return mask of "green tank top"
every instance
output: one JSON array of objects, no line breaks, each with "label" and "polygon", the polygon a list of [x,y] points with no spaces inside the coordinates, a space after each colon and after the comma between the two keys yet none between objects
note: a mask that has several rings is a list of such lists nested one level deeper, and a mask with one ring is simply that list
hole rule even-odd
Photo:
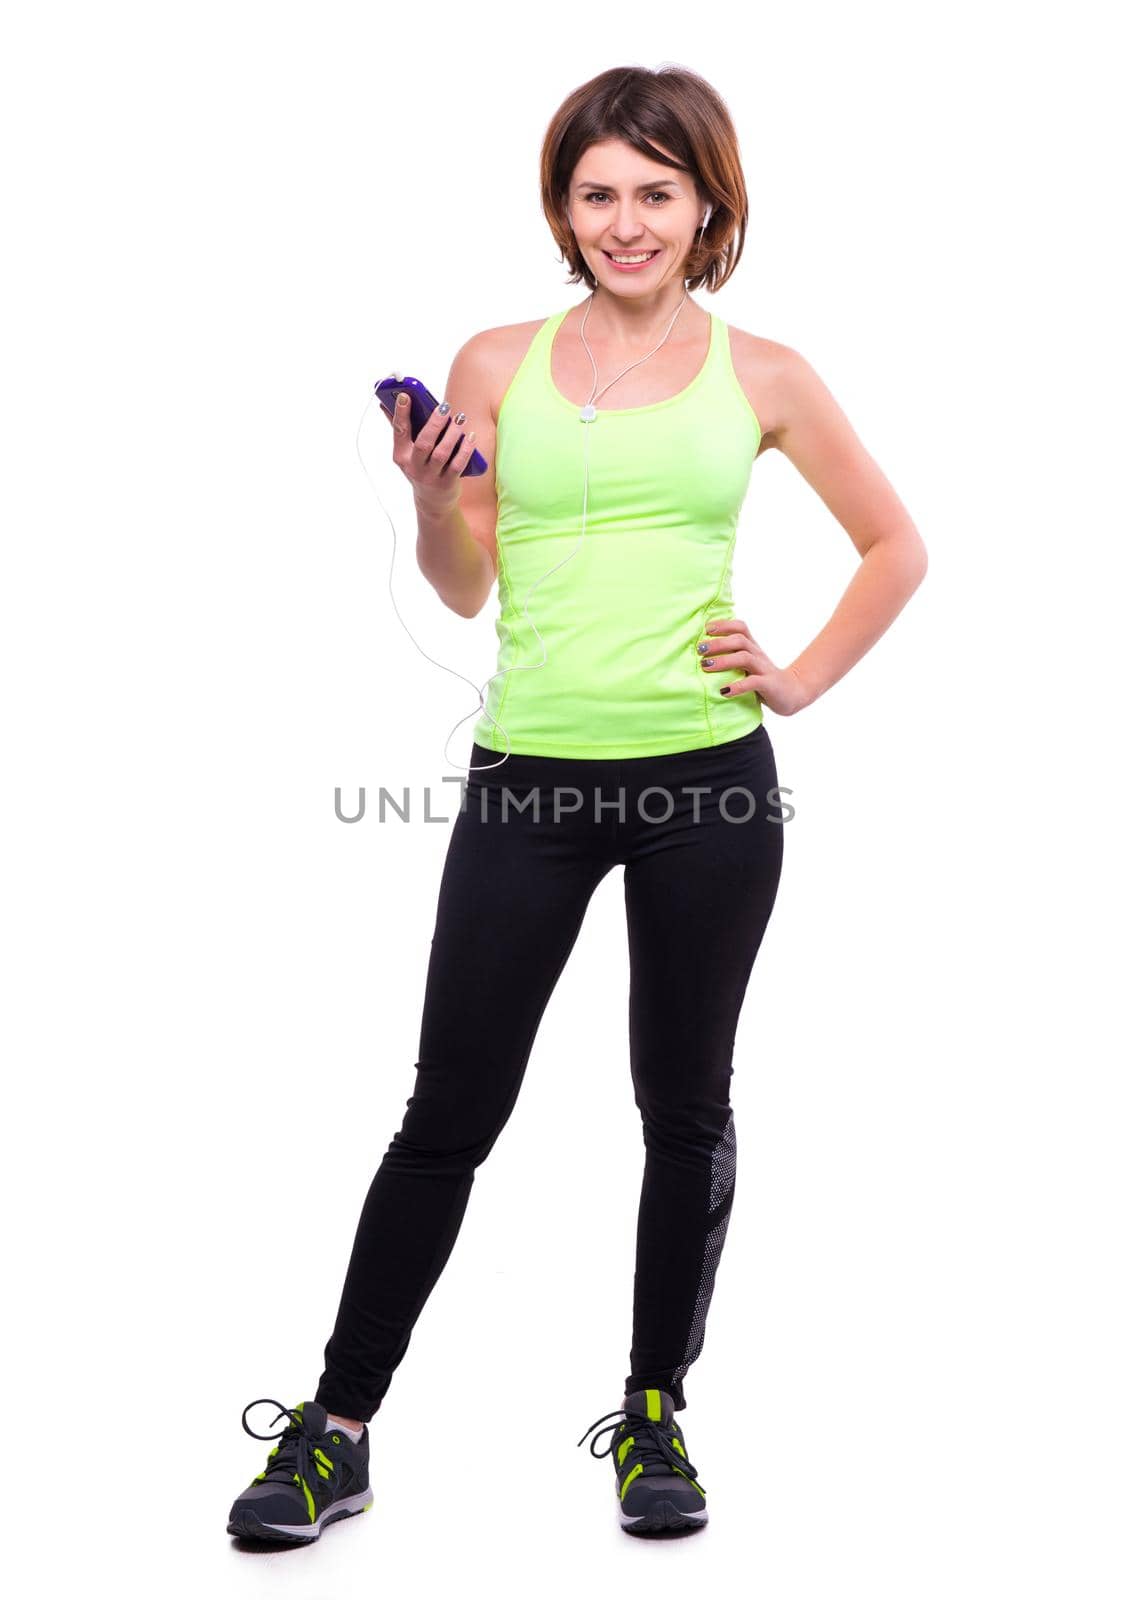
[{"label": "green tank top", "polygon": [[[551,346],[567,310],[551,315],[537,331],[500,405],[496,436],[499,664],[472,735],[487,750],[572,758],[623,758],[680,752],[742,738],[763,720],[763,706],[754,691],[722,697],[719,686],[743,678],[743,669],[705,669],[696,648],[712,618],[732,619],[731,570],[738,518],[761,437],[761,426],[735,375],[726,322],[711,312],[709,348],[702,370],[683,390],[661,402],[618,410],[600,408],[591,424],[580,420],[581,407],[561,395],[552,378]],[[589,434],[587,524],[582,538],[585,430]]]}]

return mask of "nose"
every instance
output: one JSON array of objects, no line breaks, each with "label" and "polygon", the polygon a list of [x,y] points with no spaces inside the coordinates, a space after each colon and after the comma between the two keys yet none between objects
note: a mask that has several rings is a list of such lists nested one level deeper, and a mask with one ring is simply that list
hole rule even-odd
[{"label": "nose", "polygon": [[620,206],[613,220],[613,232],[622,244],[632,242],[640,238],[644,232],[644,224],[636,212],[627,206]]}]

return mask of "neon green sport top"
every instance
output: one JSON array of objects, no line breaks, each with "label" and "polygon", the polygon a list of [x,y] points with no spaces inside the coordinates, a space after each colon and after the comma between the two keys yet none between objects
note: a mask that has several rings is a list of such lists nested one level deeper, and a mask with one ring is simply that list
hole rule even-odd
[{"label": "neon green sport top", "polygon": [[[761,438],[761,426],[734,373],[726,322],[710,312],[710,341],[704,367],[682,391],[657,403],[618,410],[598,408],[592,423],[580,421],[580,407],[561,395],[552,378],[551,345],[567,311],[551,315],[537,331],[503,398],[496,422],[499,672],[490,685],[472,737],[487,750],[571,758],[615,758],[681,752],[741,738],[763,720],[763,706],[754,691],[722,697],[719,686],[743,678],[743,669],[705,669],[696,649],[711,618],[732,618],[731,569],[738,519]],[[585,430],[589,434],[587,526],[582,536]]]}]

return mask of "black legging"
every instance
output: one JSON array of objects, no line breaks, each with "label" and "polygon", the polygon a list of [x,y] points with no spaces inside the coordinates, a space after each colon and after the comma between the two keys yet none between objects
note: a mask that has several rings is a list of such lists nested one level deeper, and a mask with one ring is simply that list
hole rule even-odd
[{"label": "black legging", "polygon": [[[736,741],[668,755],[610,760],[512,755],[493,771],[470,772],[450,838],[431,947],[414,1091],[364,1203],[316,1399],[335,1414],[368,1421],[376,1412],[457,1237],[475,1175],[512,1112],[543,1012],[577,938],[591,895],[613,866],[623,863],[629,950],[631,1072],[646,1150],[638,1223],[631,1369],[623,1389],[662,1387],[684,1409],[683,1377],[698,1356],[734,1194],[736,1145],[730,1095],[734,1039],[748,980],[775,901],[783,857],[783,811],[771,742],[764,723]],[[470,765],[487,766],[501,755],[474,744]]]}]

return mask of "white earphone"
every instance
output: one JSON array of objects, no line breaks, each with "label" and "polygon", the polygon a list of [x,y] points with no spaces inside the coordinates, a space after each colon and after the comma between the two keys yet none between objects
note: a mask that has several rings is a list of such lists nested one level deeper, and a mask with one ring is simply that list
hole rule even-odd
[{"label": "white earphone", "polygon": [[[535,670],[546,665],[547,655],[543,654],[539,662],[501,669],[486,680],[482,686],[476,685],[472,680],[428,655],[420,645],[405,623],[397,606],[392,587],[392,575],[397,546],[395,526],[380,496],[366,466],[360,446],[361,430],[370,407],[378,398],[375,390],[363,412],[360,420],[356,437],[356,449],[363,469],[378,501],[389,520],[392,533],[392,551],[387,585],[390,598],[399,621],[416,647],[427,660],[458,677],[475,689],[479,697],[479,705],[454,724],[445,741],[444,754],[449,763],[458,770],[466,772],[491,770],[502,764],[510,755],[509,738],[505,730],[486,709],[484,692],[495,679],[510,671],[520,671]],[[483,767],[469,765],[465,767],[456,762],[450,760],[447,754],[447,747],[453,734],[468,719],[476,716],[479,710],[489,717],[494,727],[500,731],[506,741],[507,749],[501,760]],[[544,650],[544,642],[536,625],[528,615],[528,599],[542,581],[546,577],[571,560],[576,551],[575,546],[572,551],[552,568],[537,579],[527,592],[521,613],[528,620]],[[584,430],[584,497],[581,536],[581,542],[586,531],[588,486],[587,426]],[[597,390],[593,381],[593,392],[588,402],[582,410],[580,420],[586,424],[594,420],[595,410],[594,401],[603,390]],[[638,362],[632,363],[632,367],[647,359],[664,343],[684,302],[684,296],[664,336],[649,354]],[[707,205],[699,230],[702,234],[712,214],[712,207]],[[394,372],[389,375],[396,380],[400,380],[402,373]],[[632,368],[628,367],[610,382],[614,382]],[[597,376],[594,360],[592,357],[593,373]],[[571,215],[569,211],[568,218],[571,226]]]}]

